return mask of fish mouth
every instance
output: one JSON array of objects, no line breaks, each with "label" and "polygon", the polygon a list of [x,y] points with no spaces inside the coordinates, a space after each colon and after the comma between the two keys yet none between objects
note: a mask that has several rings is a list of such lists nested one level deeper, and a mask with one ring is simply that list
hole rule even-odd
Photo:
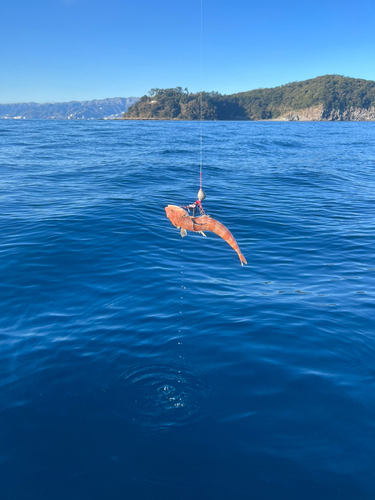
[{"label": "fish mouth", "polygon": [[167,217],[171,220],[174,219],[178,219],[184,216],[185,215],[187,215],[187,212],[183,209],[180,207],[173,205],[168,205],[165,209]]},{"label": "fish mouth", "polygon": [[173,212],[171,211],[166,207],[165,210],[167,218],[172,222],[173,216]]},{"label": "fish mouth", "polygon": [[173,214],[174,210],[174,209],[179,208],[172,205],[167,205],[169,206],[165,207],[165,210],[168,217]]}]

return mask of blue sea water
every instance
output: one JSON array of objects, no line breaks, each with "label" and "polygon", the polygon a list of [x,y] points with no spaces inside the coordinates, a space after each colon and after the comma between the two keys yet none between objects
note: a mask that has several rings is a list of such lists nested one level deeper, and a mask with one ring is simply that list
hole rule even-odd
[{"label": "blue sea water", "polygon": [[0,121],[0,296],[0,500],[127,500],[256,499],[298,500],[375,499],[375,240],[375,123],[307,123],[227,122],[203,123],[203,185],[207,195],[204,209],[230,229],[249,265],[242,267],[235,251],[211,232],[205,237],[190,233],[184,239],[165,216],[164,206],[194,202],[199,185],[199,124],[190,122],[136,122]]}]

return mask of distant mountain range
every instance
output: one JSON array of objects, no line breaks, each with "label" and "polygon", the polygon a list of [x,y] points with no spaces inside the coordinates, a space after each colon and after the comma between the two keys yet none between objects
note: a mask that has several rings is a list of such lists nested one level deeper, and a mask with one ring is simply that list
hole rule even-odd
[{"label": "distant mountain range", "polygon": [[122,117],[129,107],[140,99],[136,97],[130,97],[126,98],[109,98],[100,100],[63,102],[57,103],[32,103],[0,104],[0,119],[61,119],[82,120],[105,119],[112,119]]},{"label": "distant mountain range", "polygon": [[202,120],[266,120],[289,121],[375,121],[375,81],[351,78],[338,75],[326,75],[305,81],[289,83],[280,87],[259,89],[228,95],[222,95],[215,92],[189,93],[187,89],[179,87],[168,89],[152,89],[149,94],[142,97],[124,113],[124,119],[151,120],[199,120],[202,115]]}]

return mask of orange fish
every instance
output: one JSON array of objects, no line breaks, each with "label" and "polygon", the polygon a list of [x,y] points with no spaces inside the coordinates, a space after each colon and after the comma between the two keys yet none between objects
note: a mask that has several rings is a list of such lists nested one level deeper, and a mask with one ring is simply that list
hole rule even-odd
[{"label": "orange fish", "polygon": [[222,224],[206,215],[195,217],[189,216],[187,211],[180,207],[172,205],[168,205],[165,209],[167,217],[169,218],[173,225],[179,229],[181,228],[181,236],[183,237],[187,235],[187,230],[200,233],[205,237],[204,231],[210,231],[215,233],[226,241],[237,253],[240,259],[241,265],[248,263],[240,250],[236,241],[228,229]]}]

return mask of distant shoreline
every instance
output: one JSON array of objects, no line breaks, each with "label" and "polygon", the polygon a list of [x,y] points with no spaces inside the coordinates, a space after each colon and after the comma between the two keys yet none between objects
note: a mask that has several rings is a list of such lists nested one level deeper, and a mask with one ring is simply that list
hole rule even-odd
[{"label": "distant shoreline", "polygon": [[[62,118],[51,119],[31,118],[20,119],[4,118],[0,118],[0,120],[11,122],[19,121],[20,122],[34,121],[47,122],[69,122],[73,123],[92,122],[100,121],[113,122],[115,121],[122,122],[134,121],[167,122],[201,123],[199,120],[177,119],[147,118],[106,118],[84,119],[76,119],[70,120]],[[332,120],[298,120],[260,119],[256,120],[244,119],[240,120],[232,119],[226,120],[202,120],[202,123],[277,123],[374,123],[375,119],[369,120],[370,119]]]},{"label": "distant shoreline", "polygon": [[116,97],[99,100],[62,102],[56,103],[35,103],[31,102],[27,103],[0,104],[0,119],[15,120],[37,119],[46,120],[67,120],[74,121],[121,118],[128,108],[140,99],[137,97]]},{"label": "distant shoreline", "polygon": [[338,75],[326,75],[303,81],[290,83],[274,88],[261,88],[229,95],[223,95],[217,92],[206,92],[190,93],[187,88],[183,89],[179,87],[162,89],[151,89],[149,93],[141,97],[115,98],[87,101],[77,101],[54,103],[32,103],[0,104],[0,119],[17,120],[37,119],[42,120],[68,120],[72,121],[101,120],[172,121],[228,121],[235,122],[250,121],[265,122],[294,121],[311,122],[340,121],[375,122],[375,81],[351,78]]}]

